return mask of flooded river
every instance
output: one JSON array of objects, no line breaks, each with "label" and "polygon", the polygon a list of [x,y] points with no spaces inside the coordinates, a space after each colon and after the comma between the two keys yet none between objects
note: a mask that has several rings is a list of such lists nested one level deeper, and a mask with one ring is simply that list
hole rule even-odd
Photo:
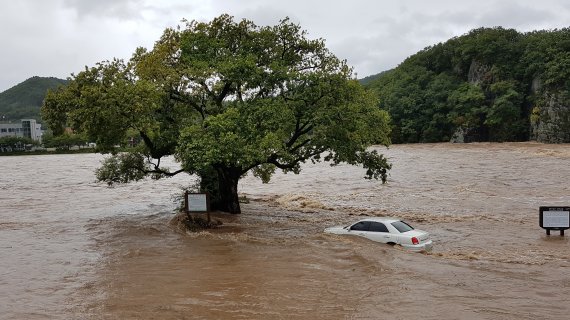
[{"label": "flooded river", "polygon": [[[194,182],[188,175],[159,181],[147,181],[110,188],[94,181],[94,171],[103,157],[95,154],[0,157],[0,319],[538,319],[570,319],[570,235],[561,238],[556,231],[549,238],[538,225],[539,205],[570,206],[570,145],[547,145],[531,143],[481,144],[441,144],[397,145],[383,151],[393,163],[388,184],[363,179],[363,169],[349,166],[306,165],[300,175],[278,174],[266,185],[250,176],[240,181],[240,194],[250,200],[242,206],[243,215],[213,215],[224,223],[221,229],[191,234],[179,232],[170,222],[178,205],[171,196],[182,192],[180,188]],[[432,234],[435,248],[430,254],[413,253],[363,239],[322,234],[323,228],[350,222],[365,216],[397,216]]]}]

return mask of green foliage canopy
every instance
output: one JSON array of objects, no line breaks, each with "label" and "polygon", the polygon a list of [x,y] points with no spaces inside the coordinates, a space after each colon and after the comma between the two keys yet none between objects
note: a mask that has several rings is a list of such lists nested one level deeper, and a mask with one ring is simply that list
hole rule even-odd
[{"label": "green foliage canopy", "polygon": [[[354,79],[350,68],[327,50],[322,39],[310,40],[299,26],[286,19],[275,26],[260,27],[247,20],[235,21],[229,15],[223,15],[207,23],[189,21],[184,28],[167,29],[151,51],[139,47],[129,62],[118,60],[103,62],[74,76],[68,86],[48,94],[43,107],[44,117],[55,132],[69,124],[78,132],[84,132],[105,151],[111,151],[130,132],[137,132],[143,143],[128,156],[120,154],[106,161],[98,174],[99,179],[112,183],[136,180],[150,174],[157,178],[185,172],[210,179],[212,175],[217,175],[220,210],[239,213],[237,186],[239,179],[250,171],[267,183],[275,169],[298,173],[304,161],[329,161],[332,165],[343,163],[364,165],[367,177],[385,180],[390,165],[380,153],[366,149],[373,144],[389,145],[389,118],[386,112],[377,108],[375,96],[367,91]],[[160,166],[160,158],[173,154],[183,168],[174,172]]]},{"label": "green foliage canopy", "polygon": [[471,141],[520,141],[529,139],[532,116],[537,122],[540,106],[546,104],[546,92],[555,93],[570,103],[570,29],[520,33],[515,30],[498,27],[474,29],[467,34],[427,48],[410,57],[395,69],[368,83],[367,86],[378,93],[380,108],[388,111],[392,119],[393,143],[414,142],[431,142],[448,141],[459,129],[467,132]]}]

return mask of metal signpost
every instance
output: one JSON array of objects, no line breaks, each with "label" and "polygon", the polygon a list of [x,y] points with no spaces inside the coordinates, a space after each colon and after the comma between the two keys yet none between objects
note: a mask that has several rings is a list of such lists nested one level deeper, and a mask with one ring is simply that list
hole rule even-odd
[{"label": "metal signpost", "polygon": [[541,206],[539,210],[539,224],[541,228],[546,229],[546,234],[549,235],[551,230],[559,230],[561,236],[564,236],[564,230],[570,229],[570,207],[559,207]]}]

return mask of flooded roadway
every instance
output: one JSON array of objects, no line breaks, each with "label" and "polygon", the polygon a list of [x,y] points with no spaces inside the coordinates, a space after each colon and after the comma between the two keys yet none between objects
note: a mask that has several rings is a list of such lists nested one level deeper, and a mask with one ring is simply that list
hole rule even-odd
[{"label": "flooded roadway", "polygon": [[[431,144],[394,146],[382,151],[395,163],[387,185],[363,179],[364,170],[349,166],[330,167],[326,164],[306,165],[301,175],[278,174],[266,185],[250,176],[240,181],[240,193],[251,201],[242,206],[243,215],[215,215],[225,223],[221,229],[186,235],[170,223],[177,204],[170,198],[193,180],[187,175],[159,181],[149,181],[109,188],[95,181],[93,171],[103,157],[99,155],[71,155],[0,157],[0,319],[433,319],[569,319],[570,313],[570,237],[548,236],[538,226],[538,207],[542,205],[570,205],[570,145],[516,144]],[[416,254],[363,239],[322,234],[324,227],[347,223],[363,216],[398,216],[431,233],[436,246],[431,254]]]}]

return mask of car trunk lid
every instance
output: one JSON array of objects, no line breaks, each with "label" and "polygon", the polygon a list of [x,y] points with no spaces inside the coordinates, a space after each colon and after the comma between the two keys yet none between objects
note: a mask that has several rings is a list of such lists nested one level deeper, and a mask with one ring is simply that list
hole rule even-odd
[{"label": "car trunk lid", "polygon": [[406,236],[415,237],[421,242],[422,242],[426,241],[430,239],[430,237],[429,233],[421,230],[416,229],[404,233]]}]

